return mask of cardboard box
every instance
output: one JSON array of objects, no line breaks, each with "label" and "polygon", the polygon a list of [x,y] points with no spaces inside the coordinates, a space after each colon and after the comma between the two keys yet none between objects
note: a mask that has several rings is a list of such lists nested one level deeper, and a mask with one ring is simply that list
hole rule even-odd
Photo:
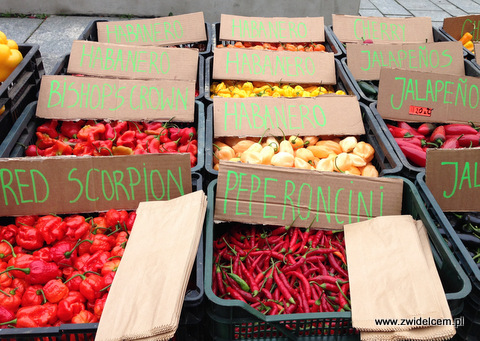
[{"label": "cardboard box", "polygon": [[476,77],[460,77],[455,75],[437,74],[430,72],[413,71],[390,68],[381,68],[378,102],[378,111],[382,118],[399,121],[422,122],[457,123],[473,122],[479,125],[480,121],[479,109],[480,101],[480,94],[479,90],[480,80]]},{"label": "cardboard box", "polygon": [[444,18],[443,25],[443,30],[451,36],[456,40],[460,40],[461,37],[467,32],[471,32],[473,37],[472,40],[476,41],[480,40],[480,14],[475,15],[470,15]]},{"label": "cardboard box", "polygon": [[361,43],[365,40],[370,39],[375,43],[424,43],[433,42],[433,38],[431,18],[427,17],[393,18],[378,17],[358,16],[332,14],[333,29],[334,33],[342,43]]},{"label": "cardboard box", "polygon": [[226,40],[264,42],[284,42],[288,43],[303,42],[325,42],[324,27],[324,17],[307,17],[297,18],[275,17],[271,18],[261,17],[250,17],[222,14],[221,19],[220,40]]},{"label": "cardboard box", "polygon": [[274,225],[288,225],[295,221],[294,225],[302,227],[342,229],[344,224],[365,220],[376,216],[401,214],[402,202],[403,181],[399,179],[387,178],[373,178],[327,172],[322,172],[261,165],[251,165],[234,162],[221,161],[217,185],[217,192],[215,206],[215,220]]},{"label": "cardboard box", "polygon": [[462,76],[465,75],[463,51],[462,43],[458,42],[437,42],[439,43],[389,44],[369,44],[347,43],[348,67],[353,76],[356,80],[378,80],[380,77],[380,71],[382,67],[396,68]]},{"label": "cardboard box", "polygon": [[0,216],[13,216],[56,213],[84,213],[105,211],[111,209],[136,209],[140,201],[167,200],[191,192],[191,168],[188,154],[144,154],[146,155],[79,157],[63,157],[45,158],[41,157],[25,158],[0,159],[0,174],[2,195],[0,197]]},{"label": "cardboard box", "polygon": [[205,22],[203,12],[197,12],[188,14],[162,17],[158,18],[121,21],[97,22],[98,36],[98,41],[110,43],[140,45],[153,45],[157,46],[168,45],[175,45],[203,41],[207,40],[205,29]]},{"label": "cardboard box", "polygon": [[466,148],[464,149],[444,150],[436,149],[427,151],[427,161],[425,171],[425,175],[426,183],[442,210],[446,212],[469,212],[480,211],[480,203],[477,199],[480,193],[480,180],[478,167],[480,162],[480,148]]}]

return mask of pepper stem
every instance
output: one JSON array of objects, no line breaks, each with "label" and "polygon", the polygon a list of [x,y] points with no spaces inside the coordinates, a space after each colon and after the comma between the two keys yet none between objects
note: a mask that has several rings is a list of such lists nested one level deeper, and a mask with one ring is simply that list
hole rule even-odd
[{"label": "pepper stem", "polygon": [[79,239],[76,244],[73,248],[72,250],[68,251],[65,252],[64,255],[68,259],[78,246],[84,242],[90,242],[88,243],[93,244],[93,241],[91,240],[85,239],[83,240]]},{"label": "pepper stem", "polygon": [[1,242],[5,242],[11,249],[12,255],[14,258],[17,257],[15,251],[14,253],[14,248],[11,243],[4,239],[2,239]]},{"label": "pepper stem", "polygon": [[38,289],[36,292],[37,295],[42,294],[43,300],[41,304],[43,305],[44,304],[48,301],[47,300],[44,292],[43,289]]},{"label": "pepper stem", "polygon": [[0,326],[5,325],[12,324],[16,324],[17,322],[17,318],[15,318],[15,319],[1,323],[0,322]]}]

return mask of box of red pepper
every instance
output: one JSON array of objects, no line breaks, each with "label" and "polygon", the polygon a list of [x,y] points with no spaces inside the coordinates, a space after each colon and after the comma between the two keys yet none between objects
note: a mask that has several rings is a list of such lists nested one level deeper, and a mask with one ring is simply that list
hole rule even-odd
[{"label": "box of red pepper", "polygon": [[19,51],[23,54],[23,59],[10,75],[0,86],[0,143],[4,140],[14,123],[29,103],[35,100],[40,87],[40,81],[43,74],[45,73],[39,46],[34,44],[19,44]]},{"label": "box of red pepper", "polygon": [[[205,291],[207,298],[208,329],[213,340],[258,339],[306,339],[331,336],[338,340],[359,339],[358,333],[352,328],[348,294],[348,267],[345,262],[342,231],[299,229],[289,226],[262,226],[215,222],[213,218],[217,183],[215,179],[208,187],[209,205],[206,222]],[[462,313],[464,301],[471,289],[468,278],[443,241],[413,183],[401,177],[404,181],[402,214],[412,215],[414,219],[421,219],[425,225],[434,250],[433,254],[452,314],[456,317]]]},{"label": "box of red pepper", "polygon": [[205,122],[204,115],[204,104],[199,101],[195,101],[195,120],[194,124],[186,123],[164,122],[137,122],[117,121],[105,122],[101,121],[89,122],[84,120],[72,121],[47,120],[36,117],[36,102],[30,103],[12,128],[4,142],[0,146],[0,157],[75,155],[79,156],[84,155],[128,155],[142,153],[190,153],[192,172],[199,172],[204,165]]},{"label": "box of red pepper", "polygon": [[[129,233],[135,219],[135,211],[129,211],[112,209],[105,212],[90,214],[78,214],[2,217],[0,221],[0,247],[2,256],[0,260],[0,340],[18,339],[33,340],[40,337],[49,337],[50,340],[77,339],[81,338],[93,340],[99,319],[112,281],[128,240]],[[195,330],[197,336],[202,331],[204,283],[203,278],[203,261],[204,255],[203,240],[201,239],[188,285],[176,338],[182,340],[191,340],[188,335]],[[192,177],[192,190],[202,189],[202,177],[196,173]]]}]

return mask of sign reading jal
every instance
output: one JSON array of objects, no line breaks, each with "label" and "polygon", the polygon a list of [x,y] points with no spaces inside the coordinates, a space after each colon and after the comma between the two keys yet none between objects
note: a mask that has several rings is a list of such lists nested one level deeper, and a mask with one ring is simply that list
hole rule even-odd
[{"label": "sign reading jal", "polygon": [[124,120],[168,120],[175,116],[175,121],[194,122],[195,90],[195,82],[164,80],[137,80],[87,77],[63,76],[42,76],[36,115],[43,118],[56,119],[101,119]]},{"label": "sign reading jal", "polygon": [[220,40],[276,42],[288,42],[292,43],[299,42],[325,42],[324,25],[324,17],[318,17],[288,18],[279,17],[275,18],[253,17],[248,17],[222,14],[220,25]]},{"label": "sign reading jal", "polygon": [[82,157],[0,159],[0,216],[8,216],[57,213],[83,213],[103,211],[111,209],[136,209],[140,201],[169,200],[192,191],[189,154],[146,154],[146,155]]},{"label": "sign reading jal", "polygon": [[196,42],[202,42],[207,41],[203,11],[195,13],[149,19],[97,22],[98,38],[98,42],[134,45],[152,45],[156,46],[167,45],[175,45]]},{"label": "sign reading jal", "polygon": [[480,194],[480,148],[464,148],[466,149],[444,150],[427,150],[426,173],[426,183],[442,210],[450,212],[465,212],[480,211],[480,202],[478,198]]},{"label": "sign reading jal", "polygon": [[229,79],[251,81],[256,81],[279,82],[285,83],[292,82],[299,84],[311,83],[318,84],[336,84],[335,65],[334,54],[327,52],[314,53],[306,52],[295,52],[285,51],[281,52],[249,49],[216,49],[215,54],[213,70],[213,79]]},{"label": "sign reading jal", "polygon": [[335,34],[342,43],[360,43],[370,38],[374,43],[426,43],[434,41],[432,28],[431,17],[393,18],[343,15],[332,14],[333,30]]},{"label": "sign reading jal", "polygon": [[[382,68],[380,74],[380,82],[377,107],[378,111],[383,118],[400,121],[438,122],[449,123],[460,123],[473,122],[480,125],[480,79],[476,77],[461,76],[387,68]],[[410,110],[413,108],[425,108],[425,110]]]},{"label": "sign reading jal", "polygon": [[[355,96],[329,95],[322,95],[311,98],[294,98],[250,97],[242,99],[214,97],[214,127],[215,137],[224,136],[262,136],[268,128],[269,133],[275,136],[292,135],[361,135],[365,133],[364,126],[358,101]],[[339,112],[341,107],[342,120],[338,120]]]},{"label": "sign reading jal", "polygon": [[402,179],[384,178],[366,178],[361,176],[324,172],[260,165],[251,165],[234,162],[221,162],[216,192],[215,220],[233,221],[247,223],[277,225],[288,225],[295,221],[295,226],[306,227],[339,229],[344,225],[369,219],[377,216],[401,214],[403,187]]}]

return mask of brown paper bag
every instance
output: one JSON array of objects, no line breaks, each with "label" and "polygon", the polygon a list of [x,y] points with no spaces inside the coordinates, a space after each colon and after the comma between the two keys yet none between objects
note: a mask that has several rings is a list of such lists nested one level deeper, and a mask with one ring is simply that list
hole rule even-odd
[{"label": "brown paper bag", "polygon": [[136,219],[126,248],[112,285],[101,317],[95,341],[148,339],[169,340],[177,330],[186,289],[195,258],[202,230],[206,207],[206,197],[202,190],[168,201],[142,202],[138,207]]}]

